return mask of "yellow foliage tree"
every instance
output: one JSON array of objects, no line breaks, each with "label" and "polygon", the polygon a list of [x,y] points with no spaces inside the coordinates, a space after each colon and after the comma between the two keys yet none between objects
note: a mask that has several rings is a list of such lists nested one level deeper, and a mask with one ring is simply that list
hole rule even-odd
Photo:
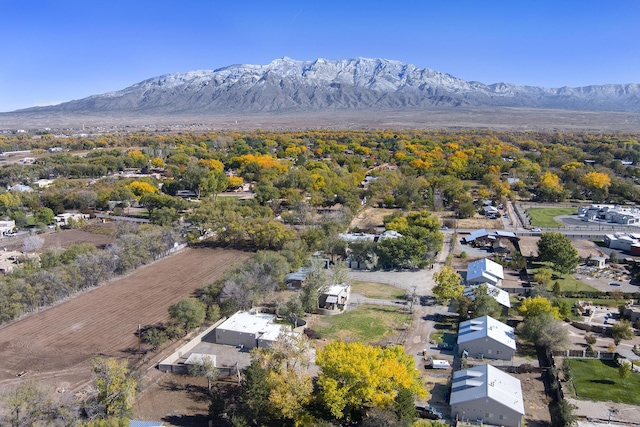
[{"label": "yellow foliage tree", "polygon": [[611,185],[611,181],[610,177],[606,173],[594,172],[589,172],[582,177],[581,182],[584,185],[593,190],[602,190],[607,188]]},{"label": "yellow foliage tree", "polygon": [[130,374],[126,360],[108,359],[101,359],[100,358],[92,360],[92,366],[95,377],[94,381],[97,391],[97,399],[105,407],[105,414],[108,418],[112,416],[121,417],[130,415],[136,390],[136,380]]},{"label": "yellow foliage tree", "polygon": [[412,356],[408,355],[401,346],[378,347],[358,342],[346,343],[342,341],[334,341],[322,349],[317,351],[316,363],[321,369],[318,380],[320,388],[320,397],[333,416],[342,419],[351,408],[369,407],[386,408],[392,405],[400,389],[407,389],[415,396],[424,398],[427,394]]},{"label": "yellow foliage tree", "polygon": [[165,163],[164,160],[158,157],[156,157],[152,159],[151,162],[152,167],[157,168],[161,168],[165,167]]},{"label": "yellow foliage tree", "polygon": [[563,188],[560,182],[560,178],[556,175],[550,172],[545,172],[541,177],[540,182],[540,186],[554,191],[562,191]]},{"label": "yellow foliage tree", "polygon": [[237,188],[243,185],[244,181],[242,177],[236,176],[231,176],[233,177],[228,177],[228,188]]},{"label": "yellow foliage tree", "polygon": [[138,199],[142,196],[146,194],[155,193],[159,193],[159,189],[147,182],[141,181],[134,181],[129,184],[129,187],[134,194],[135,194]]},{"label": "yellow foliage tree", "polygon": [[201,166],[208,168],[208,169],[217,171],[222,172],[224,169],[224,164],[220,161],[216,159],[202,159],[197,163]]},{"label": "yellow foliage tree", "polygon": [[552,314],[554,318],[561,319],[559,308],[553,306],[550,300],[541,296],[537,296],[533,297],[529,297],[523,300],[518,310],[523,317],[528,318],[538,316],[544,313],[548,313]]}]

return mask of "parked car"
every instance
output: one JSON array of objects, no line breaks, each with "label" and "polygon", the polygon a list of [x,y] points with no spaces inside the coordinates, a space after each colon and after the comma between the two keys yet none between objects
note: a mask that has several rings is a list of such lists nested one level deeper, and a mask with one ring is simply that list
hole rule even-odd
[{"label": "parked car", "polygon": [[609,283],[610,286],[617,286],[617,287],[621,286],[621,284],[616,282]]},{"label": "parked car", "polygon": [[530,230],[533,232],[540,232],[542,231],[541,228],[537,227],[535,227]]},{"label": "parked car", "polygon": [[453,346],[451,344],[444,342],[440,342],[439,344],[438,342],[437,348],[443,350],[453,350]]},{"label": "parked car", "polygon": [[441,230],[448,230],[448,227],[443,225],[441,228]]},{"label": "parked car", "polygon": [[419,417],[428,419],[437,420],[442,419],[443,417],[442,413],[436,409],[430,406],[416,406],[416,411]]}]

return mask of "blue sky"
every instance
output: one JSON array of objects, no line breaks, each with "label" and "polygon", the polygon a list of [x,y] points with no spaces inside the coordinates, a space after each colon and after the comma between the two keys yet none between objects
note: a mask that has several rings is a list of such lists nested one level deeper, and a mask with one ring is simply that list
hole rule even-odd
[{"label": "blue sky", "polygon": [[264,64],[285,56],[302,60],[366,57],[393,59],[484,83],[504,82],[551,87],[614,83],[640,83],[640,1],[634,0],[536,0],[462,0],[370,1],[348,0],[179,0],[0,0],[0,111],[52,104],[124,88],[147,78],[173,72],[218,68],[239,63]]}]

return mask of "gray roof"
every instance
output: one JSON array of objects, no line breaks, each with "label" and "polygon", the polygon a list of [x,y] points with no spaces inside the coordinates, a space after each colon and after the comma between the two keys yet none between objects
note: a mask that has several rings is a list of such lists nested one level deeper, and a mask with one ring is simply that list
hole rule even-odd
[{"label": "gray roof", "polygon": [[463,292],[463,295],[472,299],[475,300],[474,288],[484,285],[487,289],[487,294],[491,296],[500,304],[506,307],[510,308],[510,298],[508,293],[502,289],[487,283],[476,285],[472,285],[465,288]]},{"label": "gray roof", "polygon": [[450,400],[451,405],[459,404],[472,401],[489,399],[518,412],[523,415],[525,414],[521,382],[516,378],[490,365],[485,364],[468,369],[454,372],[453,377]]},{"label": "gray roof", "polygon": [[489,316],[483,316],[481,317],[472,319],[461,323],[459,327],[458,340],[458,344],[462,344],[480,339],[491,339],[500,343],[516,351],[516,344],[514,330],[513,328]]},{"label": "gray roof", "polygon": [[129,425],[129,427],[161,427],[164,425],[163,422],[159,421],[150,421],[134,420],[130,420]]},{"label": "gray roof", "polygon": [[493,284],[498,282],[498,279],[504,279],[504,271],[503,266],[489,259],[485,258],[470,263],[468,266],[468,270],[466,278],[467,281],[484,282],[482,279],[487,279],[486,282]]}]

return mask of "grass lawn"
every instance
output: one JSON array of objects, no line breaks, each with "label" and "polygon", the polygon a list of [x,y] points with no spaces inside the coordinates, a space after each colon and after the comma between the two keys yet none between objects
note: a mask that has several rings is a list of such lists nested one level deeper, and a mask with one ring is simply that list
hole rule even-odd
[{"label": "grass lawn", "polygon": [[[551,279],[546,288],[551,291],[556,281],[559,283],[561,292],[576,292],[581,291],[599,293],[599,290],[587,284],[576,279],[570,274],[565,274],[561,276],[556,272],[554,272]],[[537,273],[539,269],[546,268],[553,270],[550,263],[533,263],[532,268],[533,274]]]},{"label": "grass lawn", "polygon": [[371,343],[390,338],[400,329],[405,327],[411,320],[413,316],[402,311],[399,307],[375,305],[363,305],[338,315],[322,317],[319,322],[311,327],[323,338],[330,339],[341,339],[345,341],[359,341]]},{"label": "grass lawn", "polygon": [[578,398],[586,400],[607,401],[611,401],[625,403],[635,405],[640,405],[640,373],[632,373],[630,377],[623,382],[618,373],[618,369],[616,363],[612,361],[581,359],[565,359],[565,362],[569,360],[574,379],[575,391]]},{"label": "grass lawn", "polygon": [[559,298],[559,300],[567,302],[572,308],[577,301],[588,301],[592,303],[596,306],[617,307],[622,304],[622,300],[607,299],[601,298]]},{"label": "grass lawn", "polygon": [[437,343],[444,342],[455,346],[457,339],[458,323],[455,318],[443,317],[445,318],[441,318],[437,319],[434,327],[436,331],[430,334],[429,340]]},{"label": "grass lawn", "polygon": [[531,225],[540,227],[555,228],[561,227],[562,225],[554,220],[554,217],[561,215],[567,215],[574,214],[577,212],[576,208],[530,208],[526,210],[526,212],[530,218]]},{"label": "grass lawn", "polygon": [[354,281],[351,285],[351,292],[359,294],[371,299],[383,299],[388,300],[401,299],[406,295],[406,291],[387,284],[371,282]]}]

